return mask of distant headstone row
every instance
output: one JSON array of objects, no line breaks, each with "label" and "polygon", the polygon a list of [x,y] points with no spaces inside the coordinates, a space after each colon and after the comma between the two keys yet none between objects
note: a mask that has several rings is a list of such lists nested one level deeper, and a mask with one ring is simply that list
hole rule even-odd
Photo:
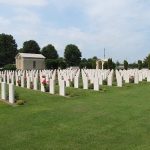
[{"label": "distant headstone row", "polygon": [[150,82],[150,70],[146,69],[140,70],[136,69],[126,70],[111,70],[89,69],[81,69],[83,70],[75,69],[67,69],[63,70],[43,70],[37,71],[39,70],[24,71],[18,70],[20,71],[2,71],[0,72],[1,94],[1,99],[5,100],[7,99],[6,92],[7,94],[6,90],[7,84],[9,89],[9,94],[8,98],[10,103],[14,103],[15,102],[14,93],[14,85],[19,86],[23,88],[26,88],[35,90],[39,90],[43,92],[48,92],[51,94],[55,94],[55,87],[57,82],[59,89],[59,95],[64,96],[66,95],[66,87],[70,87],[72,82],[73,83],[74,88],[79,88],[79,85],[82,84],[83,89],[89,89],[89,85],[92,84],[93,86],[93,90],[98,91],[100,90],[100,86],[104,85],[104,80],[108,86],[113,86],[113,82],[116,81],[117,88],[118,87],[122,87],[124,83],[128,83],[132,82],[136,84],[144,80],[147,80],[147,82]]}]

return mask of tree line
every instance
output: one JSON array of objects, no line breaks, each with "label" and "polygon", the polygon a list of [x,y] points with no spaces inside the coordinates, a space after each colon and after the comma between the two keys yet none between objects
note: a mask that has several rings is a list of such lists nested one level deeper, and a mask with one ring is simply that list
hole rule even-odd
[{"label": "tree line", "polygon": [[[1,34],[0,35],[0,66],[1,68],[7,66],[11,64],[15,64],[15,56],[19,53],[28,53],[41,54],[45,56],[46,60],[45,59],[45,64],[47,69],[55,69],[59,68],[64,69],[71,66],[78,66],[81,68],[95,69],[96,67],[96,61],[99,59],[95,56],[87,59],[86,58],[82,58],[82,54],[80,50],[77,46],[73,44],[69,44],[65,47],[64,52],[64,57],[59,57],[58,53],[55,47],[51,44],[46,45],[42,48],[40,48],[39,44],[34,40],[25,41],[23,44],[22,48],[18,49],[17,44],[15,40],[12,35],[4,34],[5,33]],[[114,69],[119,67],[122,66],[126,69],[131,68],[138,68],[140,69],[145,68],[149,68],[150,70],[150,54],[142,61],[143,60],[138,60],[138,62],[129,64],[125,59],[123,63],[118,62],[114,62],[110,57],[108,60],[104,65],[105,70],[106,69]]]}]

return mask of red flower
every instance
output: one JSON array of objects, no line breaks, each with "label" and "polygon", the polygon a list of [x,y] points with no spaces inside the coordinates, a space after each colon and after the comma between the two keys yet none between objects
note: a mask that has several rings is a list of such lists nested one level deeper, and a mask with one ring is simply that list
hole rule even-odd
[{"label": "red flower", "polygon": [[22,82],[20,81],[19,79],[17,82],[18,84]]},{"label": "red flower", "polygon": [[30,88],[33,89],[33,82],[30,83]]},{"label": "red flower", "polygon": [[42,82],[42,83],[45,87],[46,84],[46,82],[45,78]]},{"label": "red flower", "polygon": [[18,80],[17,82],[20,87],[21,85],[21,80]]}]

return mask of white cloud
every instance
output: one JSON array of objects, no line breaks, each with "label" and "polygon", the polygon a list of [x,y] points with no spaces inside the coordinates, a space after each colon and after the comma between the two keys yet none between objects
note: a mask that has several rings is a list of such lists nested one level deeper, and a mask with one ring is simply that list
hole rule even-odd
[{"label": "white cloud", "polygon": [[47,0],[0,0],[0,4],[14,5],[25,6],[43,6],[47,4]]},{"label": "white cloud", "polygon": [[7,18],[6,20],[5,18],[0,16],[0,25],[2,26],[6,26],[10,24],[10,22]]},{"label": "white cloud", "polygon": [[[72,43],[77,44],[83,53],[83,57],[91,57],[95,55],[99,57],[103,57],[103,49],[105,46],[108,57],[112,57],[116,60],[122,60],[128,58],[128,60],[133,61],[137,59],[141,59],[148,54],[148,50],[150,46],[149,37],[150,29],[149,31],[150,21],[150,11],[148,6],[150,6],[150,2],[144,1],[142,2],[138,0],[97,0],[63,0],[59,1],[55,0],[48,1],[40,0],[29,0],[22,2],[18,5],[27,6],[43,6],[48,2],[47,10],[48,9],[54,8],[55,12],[53,12],[54,16],[56,11],[66,12],[67,8],[71,14],[71,8],[75,6],[77,11],[81,9],[87,21],[85,28],[81,27],[77,27],[71,23],[69,27],[62,27],[60,23],[64,20],[59,20],[59,26],[56,25],[50,17],[47,21],[41,17],[40,12],[36,12],[34,9],[20,8],[15,8],[15,15],[10,18],[6,18],[3,16],[0,17],[0,26],[1,24],[0,32],[12,33],[15,37],[20,46],[26,40],[34,39],[38,41],[41,46],[42,47],[49,43],[54,44],[58,50],[61,55],[66,45],[67,44]],[[5,0],[5,4],[9,2],[11,5],[13,1]],[[76,20],[81,22],[83,21],[78,19],[77,20],[78,16],[74,16]],[[14,4],[18,4],[18,0],[13,0]],[[44,8],[42,11],[45,12]],[[0,0],[0,4],[2,1]]]},{"label": "white cloud", "polygon": [[21,8],[17,8],[16,10],[15,8],[15,14],[17,14],[10,19],[15,23],[16,22],[20,24],[22,24],[26,23],[31,25],[35,24],[34,25],[41,22],[41,20],[38,14],[31,10],[27,9],[23,8],[25,9]]}]

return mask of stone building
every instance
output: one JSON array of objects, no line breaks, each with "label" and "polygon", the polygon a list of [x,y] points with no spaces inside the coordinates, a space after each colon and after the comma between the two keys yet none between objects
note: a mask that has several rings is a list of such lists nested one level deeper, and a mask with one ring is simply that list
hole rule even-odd
[{"label": "stone building", "polygon": [[45,69],[45,58],[42,54],[38,54],[24,53],[18,53],[15,58],[16,60],[16,68],[22,70],[30,70],[34,69],[37,70],[41,70]]}]

